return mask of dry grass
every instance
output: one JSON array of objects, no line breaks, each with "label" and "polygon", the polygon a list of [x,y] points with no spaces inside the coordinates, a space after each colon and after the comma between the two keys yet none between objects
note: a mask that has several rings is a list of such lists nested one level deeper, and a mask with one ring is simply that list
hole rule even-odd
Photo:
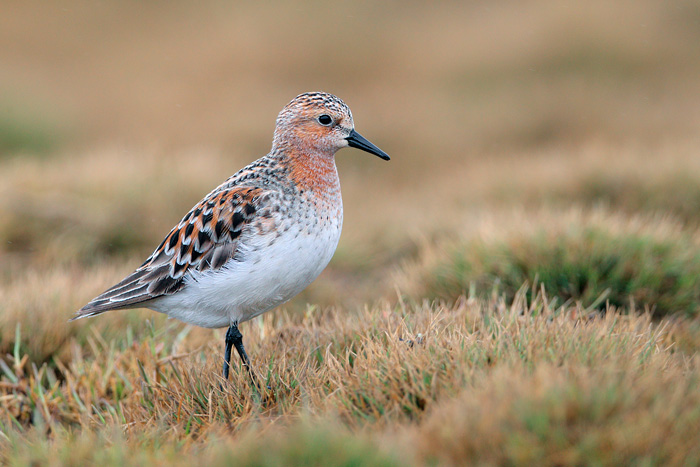
[{"label": "dry grass", "polygon": [[[466,298],[453,305],[383,304],[357,312],[309,309],[306,314],[270,314],[243,329],[260,378],[266,389],[258,395],[239,368],[232,381],[219,390],[220,345],[215,341],[192,349],[186,332],[178,326],[157,327],[139,341],[128,339],[106,341],[97,333],[87,338],[88,355],[74,339],[69,363],[36,367],[18,351],[4,368],[2,429],[7,461],[53,459],[76,462],[93,461],[112,452],[78,449],[87,439],[104,446],[121,445],[118,455],[133,462],[156,455],[150,449],[168,445],[159,455],[185,464],[187,456],[207,455],[214,461],[221,453],[212,440],[226,438],[226,449],[252,464],[308,458],[331,459],[337,454],[361,459],[404,459],[414,464],[435,458],[450,463],[464,461],[585,464],[592,462],[612,463],[635,460],[666,462],[697,455],[699,413],[697,384],[700,372],[697,356],[676,349],[677,340],[688,333],[688,322],[651,321],[649,315],[621,314],[611,309],[600,319],[577,307],[557,307],[542,293],[529,302],[522,290],[511,304],[495,298],[486,303]],[[37,439],[43,432],[60,441],[27,451],[23,440]],[[310,441],[301,451],[294,443],[300,437]],[[343,449],[320,449],[327,442]],[[267,442],[278,446],[267,453]]]},{"label": "dry grass", "polygon": [[700,237],[697,231],[683,228],[681,222],[667,218],[639,216],[635,218],[611,214],[602,209],[565,211],[547,209],[491,217],[477,225],[459,239],[426,244],[416,259],[408,263],[398,278],[400,290],[413,296],[434,298],[455,299],[466,292],[477,290],[481,293],[493,293],[492,289],[512,299],[525,282],[543,288],[563,302],[577,301],[592,309],[605,309],[606,303],[618,307],[636,307],[649,310],[656,316],[684,313],[696,317],[700,312]]},{"label": "dry grass", "polygon": [[[11,464],[334,465],[694,465],[700,463],[700,329],[698,285],[700,262],[700,165],[697,130],[700,120],[700,10],[692,1],[594,0],[575,7],[554,1],[422,4],[352,3],[227,4],[212,2],[170,4],[72,0],[53,5],[31,0],[12,4],[0,16],[0,339],[0,462]],[[347,149],[338,154],[345,206],[344,234],[332,263],[311,287],[279,311],[242,325],[245,341],[265,391],[252,389],[239,367],[221,390],[223,332],[193,328],[148,311],[111,312],[96,319],[66,323],[76,309],[137,266],[188,209],[224,178],[268,149],[275,114],[292,96],[315,88],[335,92],[351,105],[358,130],[393,156],[388,165]]]}]

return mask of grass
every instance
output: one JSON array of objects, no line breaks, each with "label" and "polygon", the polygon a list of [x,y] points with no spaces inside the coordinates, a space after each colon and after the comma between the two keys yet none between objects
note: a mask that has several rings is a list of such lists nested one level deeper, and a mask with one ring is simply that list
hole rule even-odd
[{"label": "grass", "polygon": [[[98,333],[87,339],[88,354],[74,341],[73,355],[67,364],[35,366],[17,349],[3,370],[2,425],[4,462],[57,459],[61,462],[157,460],[155,449],[165,447],[157,456],[180,464],[200,455],[214,462],[226,453],[247,465],[322,463],[392,465],[402,462],[485,460],[496,463],[609,463],[643,460],[666,462],[695,452],[700,411],[687,409],[698,406],[698,356],[676,350],[676,340],[686,332],[687,322],[652,321],[650,315],[622,314],[613,309],[598,319],[577,306],[559,306],[541,292],[530,301],[523,289],[511,303],[497,298],[487,301],[464,298],[453,306],[403,303],[378,305],[364,310],[310,310],[304,315],[283,313],[248,324],[244,332],[259,375],[268,389],[256,396],[241,368],[233,372],[233,381],[219,390],[220,339],[186,352],[188,336],[174,326],[157,327],[138,340],[103,340]],[[49,432],[62,442],[26,445],[44,432]],[[85,449],[85,445],[105,446],[96,450]],[[213,439],[226,439],[218,448]]]},{"label": "grass", "polygon": [[61,132],[56,124],[47,120],[44,116],[28,116],[19,114],[9,103],[0,101],[0,107],[3,111],[0,120],[0,158],[15,157],[20,154],[25,155],[38,155],[45,156],[59,149],[62,138]]},{"label": "grass", "polygon": [[[569,368],[543,367],[513,383],[512,376],[497,371],[484,386],[477,389],[475,394],[463,394],[454,401],[436,411],[426,423],[422,448],[430,460],[454,464],[466,459],[485,464],[592,465],[638,464],[659,465],[694,463],[698,460],[697,437],[692,433],[698,411],[688,407],[697,407],[697,380],[669,381],[650,365],[646,372]],[[662,399],[658,397],[659,391],[666,393]]]},{"label": "grass", "polygon": [[675,216],[687,223],[697,224],[700,211],[700,181],[697,176],[684,173],[677,173],[657,179],[650,183],[643,180],[626,179],[614,179],[608,175],[592,176],[582,181],[582,185],[577,192],[568,192],[552,193],[554,199],[567,200],[575,199],[591,205],[602,204],[620,209],[630,213],[639,212],[665,213]]},{"label": "grass", "polygon": [[[545,219],[535,231],[524,233],[521,229],[504,239],[495,238],[457,241],[438,249],[430,247],[418,261],[420,265],[406,289],[418,296],[453,300],[472,289],[488,294],[493,289],[511,299],[525,282],[534,285],[534,291],[540,286],[564,302],[577,301],[585,307],[604,310],[607,304],[617,307],[634,307],[651,310],[653,316],[676,315],[697,316],[700,311],[700,250],[697,239],[679,231],[673,232],[674,225],[653,229],[621,224],[616,227],[614,218],[600,219],[590,215],[581,219]],[[659,236],[659,230],[667,232]]]}]

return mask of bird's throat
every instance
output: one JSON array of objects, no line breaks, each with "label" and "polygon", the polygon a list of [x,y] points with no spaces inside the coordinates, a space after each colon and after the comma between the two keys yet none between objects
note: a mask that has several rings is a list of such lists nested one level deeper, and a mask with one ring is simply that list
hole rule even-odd
[{"label": "bird's throat", "polygon": [[301,190],[318,193],[324,193],[331,196],[335,195],[340,196],[340,185],[334,156],[320,153],[291,152],[287,154],[287,161],[289,172],[290,180]]}]

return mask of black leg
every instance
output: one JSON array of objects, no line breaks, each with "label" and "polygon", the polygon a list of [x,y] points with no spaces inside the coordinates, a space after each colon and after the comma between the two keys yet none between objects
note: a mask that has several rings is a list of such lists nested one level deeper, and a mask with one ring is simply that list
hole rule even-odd
[{"label": "black leg", "polygon": [[227,332],[225,340],[225,348],[224,359],[225,357],[223,368],[223,379],[228,380],[230,364],[231,353],[233,341],[230,337],[232,333],[233,326],[230,326]]},{"label": "black leg", "polygon": [[225,363],[224,361],[223,375],[224,379],[228,379],[232,346],[234,345],[238,353],[245,368],[247,369],[253,383],[257,386],[257,380],[250,366],[250,362],[246,352],[245,351],[242,339],[243,337],[238,328],[237,323],[233,323],[228,329],[226,334]]}]

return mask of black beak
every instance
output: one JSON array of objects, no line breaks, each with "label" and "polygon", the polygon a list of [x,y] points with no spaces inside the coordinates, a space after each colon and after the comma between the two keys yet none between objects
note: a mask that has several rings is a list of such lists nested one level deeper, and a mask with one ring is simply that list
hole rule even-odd
[{"label": "black beak", "polygon": [[384,160],[390,160],[390,156],[369,141],[353,129],[350,134],[346,139],[348,141],[348,145],[351,147],[357,148],[377,156]]}]

